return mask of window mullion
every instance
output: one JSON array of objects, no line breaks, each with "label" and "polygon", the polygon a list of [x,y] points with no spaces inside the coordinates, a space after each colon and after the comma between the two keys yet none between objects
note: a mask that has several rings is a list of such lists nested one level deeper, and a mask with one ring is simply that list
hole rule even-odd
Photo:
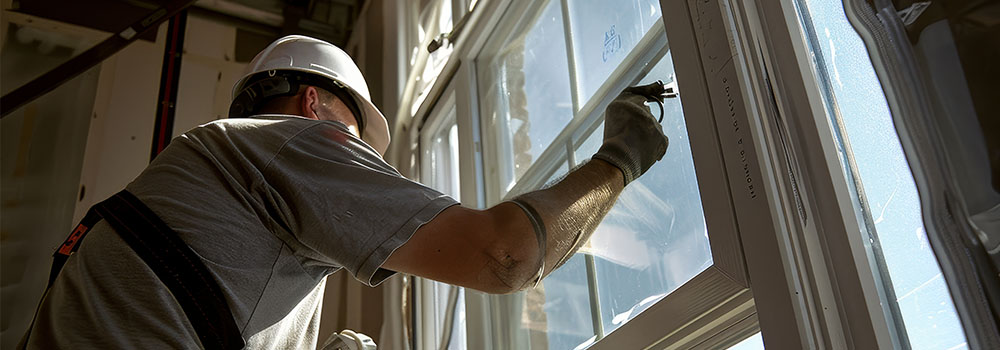
[{"label": "window mullion", "polygon": [[584,254],[587,278],[588,291],[589,295],[592,320],[595,334],[595,342],[603,338],[605,334],[601,317],[601,307],[599,297],[598,281],[596,275],[596,262],[592,253],[582,253]]},{"label": "window mullion", "polygon": [[572,36],[572,29],[570,21],[570,16],[568,0],[560,0],[561,4],[563,31],[565,37],[564,42],[566,46],[571,93],[572,109],[574,114],[580,110],[581,103],[580,98],[580,91],[578,83],[577,66],[573,41]]},{"label": "window mullion", "polygon": [[[601,317],[601,308],[599,294],[598,283],[596,273],[596,262],[593,254],[588,253],[584,253],[588,291],[593,328],[595,336],[595,342],[603,338],[605,334]],[[572,140],[567,140],[566,144],[567,156],[567,162],[571,171],[578,165]]]}]

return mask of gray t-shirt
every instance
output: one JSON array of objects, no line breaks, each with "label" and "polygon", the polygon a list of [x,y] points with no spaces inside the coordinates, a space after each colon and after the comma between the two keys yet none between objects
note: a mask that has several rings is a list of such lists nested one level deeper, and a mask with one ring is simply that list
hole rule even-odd
[{"label": "gray t-shirt", "polygon": [[[315,348],[325,276],[344,268],[364,284],[376,285],[394,273],[380,267],[394,250],[403,245],[420,226],[457,201],[403,177],[369,146],[352,135],[342,123],[287,116],[271,115],[216,121],[194,129],[175,139],[128,188],[161,218],[198,254],[219,283],[249,349]],[[39,311],[28,346],[40,348],[199,348],[198,338],[179,305],[149,267],[103,221],[92,229],[77,253],[70,258]]]}]

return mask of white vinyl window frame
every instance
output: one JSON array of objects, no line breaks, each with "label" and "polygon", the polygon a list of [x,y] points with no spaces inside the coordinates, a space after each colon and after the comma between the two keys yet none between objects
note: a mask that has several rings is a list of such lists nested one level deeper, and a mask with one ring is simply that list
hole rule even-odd
[{"label": "white vinyl window frame", "polygon": [[[713,265],[595,345],[595,348],[644,347],[671,344],[676,346],[712,343],[735,343],[756,331],[756,320],[752,297],[748,285],[730,200],[724,188],[703,185],[702,193],[713,253]],[[521,5],[510,1],[496,0],[482,3],[484,15],[467,31],[478,35],[470,35],[461,42],[426,100],[415,112],[414,124],[423,124],[431,110],[439,101],[447,83],[455,85],[461,148],[462,193],[467,203],[483,208],[499,202],[502,197],[496,184],[484,179],[484,174],[495,170],[497,151],[496,140],[483,140],[482,135],[489,133],[481,130],[478,110],[475,60],[507,7]],[[594,96],[600,96],[577,108],[576,116],[553,143],[567,146],[547,150],[523,178],[535,181],[520,181],[509,193],[514,193],[523,188],[537,187],[569,157],[585,138],[598,127],[603,117],[597,107],[606,105],[615,94],[638,78],[642,65],[662,55],[667,48],[662,25],[657,23]],[[469,348],[500,349],[515,343],[508,315],[498,312],[511,296],[492,296],[468,290],[466,299]],[[715,151],[714,127],[707,120],[697,120],[687,117],[688,130],[700,183],[711,184],[725,181],[721,158]],[[668,335],[663,329],[673,329]],[[633,77],[624,82],[625,75]]]},{"label": "white vinyl window frame", "polygon": [[[734,343],[756,330],[753,302],[746,276],[729,193],[716,184],[725,183],[723,165],[717,151],[714,126],[703,118],[696,118],[685,111],[685,116],[701,193],[714,264],[658,302],[593,345],[593,349],[634,348],[672,344],[679,346],[697,344],[706,340],[699,335],[710,334]],[[504,190],[500,181],[486,180],[487,203],[492,205],[518,194],[539,188],[567,162],[575,165],[583,161],[575,159],[574,151],[603,121],[603,109],[622,89],[638,80],[645,66],[665,53],[668,46],[662,23],[656,23],[646,34],[589,101],[577,101],[578,92],[572,92],[575,112],[574,117],[508,192]],[[523,345],[525,341],[514,328],[521,315],[504,314],[503,309],[521,303],[516,296],[491,296],[494,332],[501,336],[494,337],[494,347]],[[509,140],[485,139],[485,174],[511,173],[502,166],[512,164],[503,144]],[[543,2],[529,3],[512,3],[497,28],[515,29],[544,9]],[[570,73],[570,87],[576,89],[575,73]],[[574,67],[572,53],[568,53],[570,70]],[[566,0],[561,0],[562,10],[566,11]],[[484,131],[482,135],[497,135],[492,131]],[[512,34],[501,31],[500,36]],[[664,329],[673,330],[666,335]]]},{"label": "white vinyl window frame", "polygon": [[[414,308],[416,323],[414,327],[416,349],[448,349],[447,345],[453,338],[453,329],[457,313],[456,309],[460,287],[449,285],[424,278],[413,277],[414,295]],[[436,151],[434,139],[444,131],[450,130],[453,126],[457,126],[457,119],[455,97],[455,90],[449,87],[434,105],[424,122],[414,129],[409,136],[418,145],[420,181],[427,184],[438,183],[441,176],[452,177],[454,173],[434,173],[434,169],[438,169],[442,166],[459,166],[461,159],[451,159],[445,164],[432,165],[436,160],[431,158],[431,153]],[[461,193],[448,193],[450,189],[438,188],[436,189],[461,199]],[[461,185],[461,175],[449,181],[458,181]]]},{"label": "white vinyl window frame", "polygon": [[[660,1],[689,15],[667,20],[668,32],[678,33],[700,51],[698,57],[685,57],[691,69],[678,69],[678,80],[691,83],[684,92],[697,88],[707,92],[709,110],[719,126],[720,143],[731,173],[760,179],[760,193],[767,196],[775,223],[773,231],[740,231],[764,342],[770,348],[906,348],[905,340],[882,302],[875,261],[871,255],[838,154],[834,129],[827,111],[799,15],[796,0],[691,2],[680,0]],[[755,208],[737,203],[737,215],[754,212]],[[725,27],[724,33],[712,34],[717,27]],[[740,148],[750,140],[751,148]]]},{"label": "white vinyl window frame", "polygon": [[[407,144],[418,146],[405,148],[411,152],[400,152],[397,158],[402,164],[423,164],[419,157],[424,153],[419,145],[429,144],[429,138],[445,120],[441,116],[444,111],[454,110],[454,122],[458,127],[458,139],[459,195],[464,206],[485,209],[482,168],[482,149],[479,131],[479,121],[474,112],[478,108],[473,94],[474,76],[469,70],[470,65],[460,66],[462,54],[457,48],[470,46],[464,41],[465,45],[456,47],[435,82],[429,89],[425,100],[411,111],[409,106],[414,94],[404,96],[400,106],[401,116],[409,117],[411,112],[414,117],[402,121],[402,130],[409,130]],[[465,325],[467,336],[467,349],[479,349],[483,347],[475,345],[486,339],[490,339],[492,332],[488,323],[488,296],[483,293],[465,289],[465,305],[467,321]],[[420,278],[414,278],[416,300],[425,305],[418,307],[427,310],[444,307],[447,313],[453,313],[454,309],[448,305],[442,306],[440,300],[435,300],[429,292],[436,282]],[[428,326],[418,330],[419,325],[413,325],[419,334],[415,345],[420,349],[436,349],[442,342]],[[483,24],[491,19],[479,20],[483,11],[470,12],[466,11],[462,15],[473,16],[469,22]],[[419,322],[428,322],[429,315],[423,310],[416,310]],[[424,170],[418,165],[416,169],[407,169],[413,174],[420,174],[425,177]],[[470,6],[467,2],[459,1],[455,5]],[[448,318],[445,323],[455,322],[453,318]],[[449,305],[452,298],[449,294]]]},{"label": "white vinyl window frame", "polygon": [[[493,130],[484,130],[479,116],[476,59],[495,29],[514,19],[508,14],[540,6],[509,0],[480,0],[473,18],[427,98],[415,111],[412,124],[421,124],[449,84],[454,90],[460,138],[462,193],[466,205],[484,208],[516,193],[537,188],[567,160],[581,140],[600,125],[600,109],[619,91],[639,76],[638,68],[669,48],[672,52],[715,264],[595,344],[592,349],[643,348],[725,348],[760,330],[768,348],[892,348],[900,344],[888,316],[879,304],[878,286],[839,162],[832,131],[796,12],[795,1],[660,0],[664,19],[633,50],[591,100],[578,105],[573,119],[552,143],[564,145],[548,148],[510,191],[505,191],[489,176],[503,160]],[[500,349],[519,345],[514,326],[521,316],[504,314],[502,306],[517,302],[514,296],[494,296],[468,291],[466,303],[469,348]]]},{"label": "white vinyl window frame", "polygon": [[875,72],[881,80],[899,138],[919,191],[927,236],[947,283],[970,348],[1000,348],[1000,337],[998,321],[990,308],[990,288],[966,288],[991,283],[979,276],[985,257],[983,252],[977,252],[969,246],[983,248],[984,236],[963,240],[956,237],[971,237],[975,235],[967,209],[956,203],[961,201],[961,186],[954,182],[956,172],[965,171],[964,167],[949,162],[946,149],[952,146],[938,133],[935,119],[942,117],[932,112],[932,93],[927,90],[916,71],[916,55],[900,37],[905,36],[899,14],[892,14],[892,2],[876,2],[876,9],[871,8],[868,2],[860,0],[842,0],[846,16],[866,46]]}]

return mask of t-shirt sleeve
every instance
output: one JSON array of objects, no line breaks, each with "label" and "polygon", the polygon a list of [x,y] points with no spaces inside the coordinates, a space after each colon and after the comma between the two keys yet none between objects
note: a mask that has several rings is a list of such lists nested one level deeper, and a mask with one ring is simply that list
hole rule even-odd
[{"label": "t-shirt sleeve", "polygon": [[407,241],[416,230],[446,208],[457,203],[453,198],[405,178],[383,161],[371,147],[347,133],[339,123],[320,123],[302,131],[288,141],[265,167],[263,181],[258,190],[270,216],[278,225],[279,234],[294,251],[305,259],[304,263],[346,268],[358,280],[373,287],[395,273],[381,268],[390,254]]}]

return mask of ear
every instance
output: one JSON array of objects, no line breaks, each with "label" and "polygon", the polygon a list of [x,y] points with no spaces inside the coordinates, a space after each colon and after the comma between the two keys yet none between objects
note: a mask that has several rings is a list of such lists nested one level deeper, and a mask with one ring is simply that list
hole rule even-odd
[{"label": "ear", "polygon": [[321,108],[321,106],[318,93],[315,87],[311,86],[307,86],[303,91],[299,100],[302,116],[311,119],[317,120],[321,119],[317,111]]}]

